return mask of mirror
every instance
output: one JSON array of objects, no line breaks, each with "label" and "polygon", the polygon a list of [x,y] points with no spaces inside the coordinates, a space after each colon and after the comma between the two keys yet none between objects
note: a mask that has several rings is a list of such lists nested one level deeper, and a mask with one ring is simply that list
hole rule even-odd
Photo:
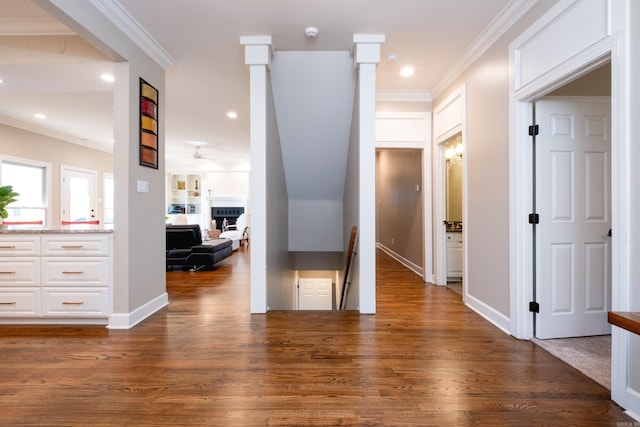
[{"label": "mirror", "polygon": [[463,148],[461,138],[462,137],[458,135],[445,145],[446,171],[446,213],[447,229],[462,229],[462,158]]}]

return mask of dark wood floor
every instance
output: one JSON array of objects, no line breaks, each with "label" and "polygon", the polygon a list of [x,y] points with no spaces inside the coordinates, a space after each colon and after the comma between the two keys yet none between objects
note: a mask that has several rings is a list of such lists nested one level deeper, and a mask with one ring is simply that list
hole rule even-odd
[{"label": "dark wood floor", "polygon": [[249,256],[242,248],[212,271],[166,273],[171,305],[133,329],[124,331],[92,327],[0,327],[0,425],[60,426],[315,425],[400,425],[617,426],[632,421],[611,400],[607,390],[530,342],[517,340],[503,333],[461,304],[460,296],[444,287],[428,286],[383,253],[378,254],[378,315],[362,315],[352,312],[272,312],[267,315],[249,315]]}]

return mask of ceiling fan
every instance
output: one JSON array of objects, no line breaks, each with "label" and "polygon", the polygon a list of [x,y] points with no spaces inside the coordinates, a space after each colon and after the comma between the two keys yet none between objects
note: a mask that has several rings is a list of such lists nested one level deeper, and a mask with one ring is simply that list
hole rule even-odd
[{"label": "ceiling fan", "polygon": [[195,150],[191,156],[192,159],[201,160],[213,160],[205,156],[199,151],[201,147],[207,145],[207,142],[201,141],[187,141],[188,144],[195,146]]}]

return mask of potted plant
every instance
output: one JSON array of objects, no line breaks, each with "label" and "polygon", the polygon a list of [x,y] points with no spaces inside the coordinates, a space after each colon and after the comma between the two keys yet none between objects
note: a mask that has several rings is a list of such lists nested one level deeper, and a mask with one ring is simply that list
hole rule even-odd
[{"label": "potted plant", "polygon": [[8,217],[8,211],[6,210],[6,206],[13,202],[17,201],[16,197],[20,194],[13,191],[13,187],[10,185],[5,186],[0,186],[0,224],[2,224],[3,219]]}]

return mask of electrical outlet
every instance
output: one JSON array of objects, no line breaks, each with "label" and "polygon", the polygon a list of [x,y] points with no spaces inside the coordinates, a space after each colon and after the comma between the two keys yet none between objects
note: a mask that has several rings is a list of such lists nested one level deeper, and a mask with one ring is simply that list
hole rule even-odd
[{"label": "electrical outlet", "polygon": [[392,245],[396,242],[394,242],[394,238],[391,239],[391,243]]}]

